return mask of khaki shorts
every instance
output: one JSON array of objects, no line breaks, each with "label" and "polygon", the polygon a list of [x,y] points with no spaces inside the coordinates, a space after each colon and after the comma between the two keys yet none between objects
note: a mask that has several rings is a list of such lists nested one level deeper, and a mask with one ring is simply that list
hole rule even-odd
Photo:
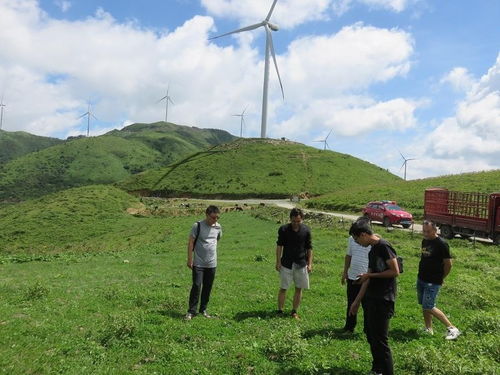
[{"label": "khaki shorts", "polygon": [[306,266],[302,267],[297,266],[294,262],[291,269],[281,266],[280,271],[280,289],[287,289],[291,286],[292,282],[294,283],[296,288],[309,289],[309,274]]}]

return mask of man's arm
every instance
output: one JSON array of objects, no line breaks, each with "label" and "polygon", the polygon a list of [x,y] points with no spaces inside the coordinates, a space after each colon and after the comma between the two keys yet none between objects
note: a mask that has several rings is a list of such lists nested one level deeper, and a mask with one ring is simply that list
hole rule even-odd
[{"label": "man's arm", "polygon": [[281,260],[283,248],[283,246],[277,245],[276,250],[276,263],[275,267],[277,271],[280,271],[281,267]]},{"label": "man's arm", "polygon": [[193,265],[193,259],[194,241],[195,239],[190,235],[189,237],[187,249],[187,267],[191,269],[192,269]]},{"label": "man's arm", "polygon": [[306,253],[307,265],[307,271],[310,273],[312,270],[313,252],[313,250],[312,249],[308,249]]},{"label": "man's arm", "polygon": [[349,315],[356,315],[358,311],[361,302],[365,294],[370,281],[368,277],[362,284],[359,292],[355,299],[351,305],[349,312]]},{"label": "man's arm", "polygon": [[369,272],[359,275],[360,280],[358,281],[363,282],[371,278],[393,278],[399,276],[399,268],[398,266],[396,257],[386,260],[386,263],[388,267],[388,269],[382,272],[376,273]]},{"label": "man's arm", "polygon": [[344,261],[344,268],[341,279],[341,284],[344,285],[348,275],[347,273],[350,266],[352,257],[350,255],[346,255]]},{"label": "man's arm", "polygon": [[447,258],[443,259],[443,269],[444,273],[443,275],[443,279],[447,277],[447,276],[451,270],[452,266],[452,259],[450,258]]}]

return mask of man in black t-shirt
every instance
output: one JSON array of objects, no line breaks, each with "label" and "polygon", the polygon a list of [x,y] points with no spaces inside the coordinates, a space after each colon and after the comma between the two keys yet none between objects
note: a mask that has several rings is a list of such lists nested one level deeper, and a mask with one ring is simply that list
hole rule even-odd
[{"label": "man in black t-shirt", "polygon": [[293,300],[293,308],[291,314],[294,319],[299,319],[297,311],[301,301],[303,289],[309,289],[309,274],[312,270],[312,250],[311,233],[309,227],[303,224],[304,213],[299,209],[295,208],[290,211],[290,223],[281,226],[278,231],[278,235],[276,251],[276,263],[275,268],[280,274],[280,288],[278,294],[278,314],[283,314],[283,311],[287,290],[293,282],[295,286],[295,292]]},{"label": "man in black t-shirt", "polygon": [[388,342],[389,319],[393,316],[396,293],[396,278],[399,274],[399,270],[395,251],[389,243],[373,233],[369,223],[365,220],[358,220],[352,224],[349,233],[357,243],[363,246],[371,246],[371,250],[368,255],[369,259],[368,272],[359,275],[359,281],[362,285],[360,291],[351,306],[350,313],[355,316],[359,308],[360,302],[364,297],[365,311],[365,331],[372,355],[372,373],[379,375],[394,375],[392,354]]},{"label": "man in black t-shirt", "polygon": [[431,221],[424,221],[423,226],[423,236],[417,283],[417,289],[418,303],[422,306],[422,310],[425,324],[424,332],[433,335],[432,322],[432,318],[435,317],[443,324],[447,327],[447,334],[445,338],[449,340],[454,340],[460,335],[460,331],[452,324],[444,313],[436,307],[436,298],[445,278],[450,272],[452,266],[452,262],[448,244],[441,238],[437,234],[437,229],[435,223]]}]

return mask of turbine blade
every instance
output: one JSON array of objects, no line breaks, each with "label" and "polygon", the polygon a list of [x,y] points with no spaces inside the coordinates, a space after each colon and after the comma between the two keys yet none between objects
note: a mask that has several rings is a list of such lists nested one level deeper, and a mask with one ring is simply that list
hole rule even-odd
[{"label": "turbine blade", "polygon": [[169,96],[165,96],[159,100],[158,100],[157,104],[158,103],[162,101]]},{"label": "turbine blade", "polygon": [[85,113],[82,115],[78,117],[78,119],[83,118],[83,117],[88,115],[90,113],[86,112],[88,113]]},{"label": "turbine blade", "polygon": [[272,37],[271,33],[267,25],[265,27],[266,33],[266,37],[267,37],[270,50],[273,60],[275,66],[279,81],[283,99],[284,101],[284,91],[278,67],[274,49]]},{"label": "turbine blade", "polygon": [[167,100],[170,101],[171,104],[175,104],[174,103],[169,96],[168,98],[167,96]]},{"label": "turbine blade", "polygon": [[252,25],[236,30],[220,35],[213,37],[209,38],[209,40],[211,40],[215,39],[229,35],[246,31],[253,30],[259,27],[264,25],[263,21],[262,23],[261,21],[260,23]]},{"label": "turbine blade", "polygon": [[243,116],[248,108],[248,106],[246,106],[242,113]]},{"label": "turbine blade", "polygon": [[401,170],[406,163],[406,159],[402,164],[400,168],[400,172]]},{"label": "turbine blade", "polygon": [[267,17],[266,15],[265,21],[269,21],[275,6],[277,2],[277,0],[274,0],[274,1],[269,11]]},{"label": "turbine blade", "polygon": [[330,148],[329,144],[325,141],[325,144],[328,149],[330,149]]},{"label": "turbine blade", "polygon": [[404,160],[406,161],[406,159],[400,151],[398,151],[403,159]]},{"label": "turbine blade", "polygon": [[333,129],[332,128],[325,139],[325,142],[327,140],[331,133],[332,133]]},{"label": "turbine blade", "polygon": [[96,120],[98,120],[98,118],[97,118],[91,113],[89,114]]}]

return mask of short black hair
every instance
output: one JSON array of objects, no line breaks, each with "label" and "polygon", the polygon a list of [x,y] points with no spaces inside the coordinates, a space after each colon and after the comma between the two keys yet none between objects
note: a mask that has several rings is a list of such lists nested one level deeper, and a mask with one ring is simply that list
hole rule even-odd
[{"label": "short black hair", "polygon": [[293,208],[290,212],[290,219],[294,217],[300,216],[303,220],[304,218],[304,213],[301,209],[297,208]]},{"label": "short black hair", "polygon": [[220,212],[219,208],[217,206],[211,205],[207,207],[206,211],[205,211],[207,215],[210,215],[214,213],[219,214]]},{"label": "short black hair", "polygon": [[431,220],[424,220],[422,225],[430,225],[432,228],[437,229],[437,226],[435,222]]},{"label": "short black hair", "polygon": [[357,237],[363,233],[367,233],[368,235],[372,235],[373,233],[372,229],[369,223],[369,219],[368,221],[365,217],[359,219],[352,223],[351,228],[350,226],[349,234],[354,237]]}]

